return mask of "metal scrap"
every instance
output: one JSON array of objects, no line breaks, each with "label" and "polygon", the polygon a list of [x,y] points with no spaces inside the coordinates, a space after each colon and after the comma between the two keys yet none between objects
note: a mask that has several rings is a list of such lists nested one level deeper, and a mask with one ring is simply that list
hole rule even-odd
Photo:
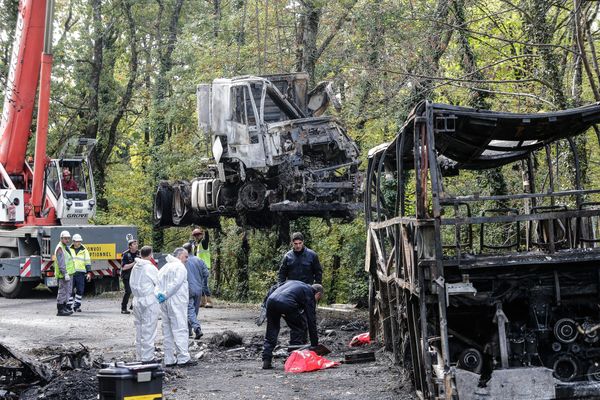
[{"label": "metal scrap", "polygon": [[54,374],[51,368],[41,362],[30,356],[12,349],[5,345],[0,344],[0,388],[5,388],[9,389],[15,386],[37,382],[47,383],[53,378]]}]

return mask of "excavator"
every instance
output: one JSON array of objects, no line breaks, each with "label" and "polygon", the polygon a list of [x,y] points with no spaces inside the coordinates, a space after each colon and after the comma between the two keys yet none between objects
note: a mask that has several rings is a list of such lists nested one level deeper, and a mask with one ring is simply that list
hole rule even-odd
[{"label": "excavator", "polygon": [[[64,140],[65,144],[56,159],[50,159],[47,154],[48,127],[52,62],[52,26],[55,0],[23,0],[19,2],[18,16],[0,123],[0,295],[10,298],[22,296],[41,283],[51,288],[57,285],[53,270],[53,252],[61,231],[68,230],[73,236],[76,232],[82,236],[92,258],[92,272],[96,291],[117,290],[119,280],[115,279],[120,257],[117,246],[125,248],[127,234],[137,235],[136,226],[97,226],[89,224],[96,211],[96,199],[90,155],[96,143],[95,139],[70,136]],[[37,107],[33,158],[26,153],[32,135],[33,114]]]}]

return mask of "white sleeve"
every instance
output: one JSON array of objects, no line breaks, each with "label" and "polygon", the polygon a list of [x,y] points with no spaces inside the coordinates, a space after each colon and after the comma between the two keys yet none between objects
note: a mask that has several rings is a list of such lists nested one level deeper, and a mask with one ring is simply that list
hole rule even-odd
[{"label": "white sleeve", "polygon": [[154,285],[156,287],[158,284],[158,269],[153,265],[149,265],[145,268],[147,268],[147,275]]},{"label": "white sleeve", "polygon": [[169,276],[169,282],[166,283],[165,288],[165,295],[168,299],[175,294],[180,288],[186,279],[187,275],[187,270],[183,267],[173,266],[172,271],[169,271],[168,278]]}]

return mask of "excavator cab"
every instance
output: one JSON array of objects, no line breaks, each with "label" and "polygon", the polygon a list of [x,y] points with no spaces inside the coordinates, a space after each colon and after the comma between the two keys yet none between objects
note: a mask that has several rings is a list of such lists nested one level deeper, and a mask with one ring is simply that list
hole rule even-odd
[{"label": "excavator cab", "polygon": [[89,158],[96,143],[95,139],[79,138],[71,138],[65,145],[59,154],[60,158],[51,160],[47,167],[46,174],[46,182],[51,201],[56,200],[55,209],[62,225],[87,224],[89,219],[94,216],[96,202],[92,171]]}]

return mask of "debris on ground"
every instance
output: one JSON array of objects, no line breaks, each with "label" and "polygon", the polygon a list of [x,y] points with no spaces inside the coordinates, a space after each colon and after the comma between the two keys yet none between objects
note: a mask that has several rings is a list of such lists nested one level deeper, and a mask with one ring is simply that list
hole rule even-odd
[{"label": "debris on ground", "polygon": [[367,322],[363,321],[356,320],[340,326],[340,330],[347,331],[363,331],[367,329]]},{"label": "debris on ground", "polygon": [[236,346],[240,346],[243,344],[243,340],[242,336],[230,330],[227,330],[223,332],[215,335],[210,339],[211,343],[219,347],[226,347],[228,348]]},{"label": "debris on ground", "polygon": [[372,362],[376,362],[375,353],[376,352],[370,351],[368,352],[354,352],[345,354],[344,359],[344,363],[349,364],[365,363]]},{"label": "debris on ground", "polygon": [[54,374],[51,368],[40,362],[33,357],[15,350],[11,349],[7,346],[0,344],[0,388],[3,392],[2,397],[7,399],[16,398],[17,394],[32,384],[44,384],[48,382],[53,378]]},{"label": "debris on ground", "polygon": [[33,400],[37,399],[52,400],[92,400],[98,398],[98,388],[97,369],[77,369],[67,371],[56,377],[49,383],[42,387],[36,385],[21,393],[20,400]]},{"label": "debris on ground", "polygon": [[353,337],[349,344],[350,347],[355,347],[364,345],[372,343],[371,342],[370,335],[369,331],[364,333],[360,334]]},{"label": "debris on ground", "polygon": [[0,344],[0,388],[3,399],[66,399],[79,400],[96,399],[98,394],[96,371],[92,366],[99,366],[101,359],[92,362],[88,348],[82,344],[74,347],[60,347],[38,349],[32,350],[31,355],[18,352]]},{"label": "debris on ground", "polygon": [[[67,347],[57,347],[51,350],[47,348],[42,350],[47,354],[52,353],[52,355],[40,358],[40,362],[49,364],[50,367],[56,369],[57,367],[62,370],[69,370],[81,368],[85,369],[92,367],[92,362],[88,348],[79,342],[79,346]],[[101,361],[96,361],[98,367]]]}]

